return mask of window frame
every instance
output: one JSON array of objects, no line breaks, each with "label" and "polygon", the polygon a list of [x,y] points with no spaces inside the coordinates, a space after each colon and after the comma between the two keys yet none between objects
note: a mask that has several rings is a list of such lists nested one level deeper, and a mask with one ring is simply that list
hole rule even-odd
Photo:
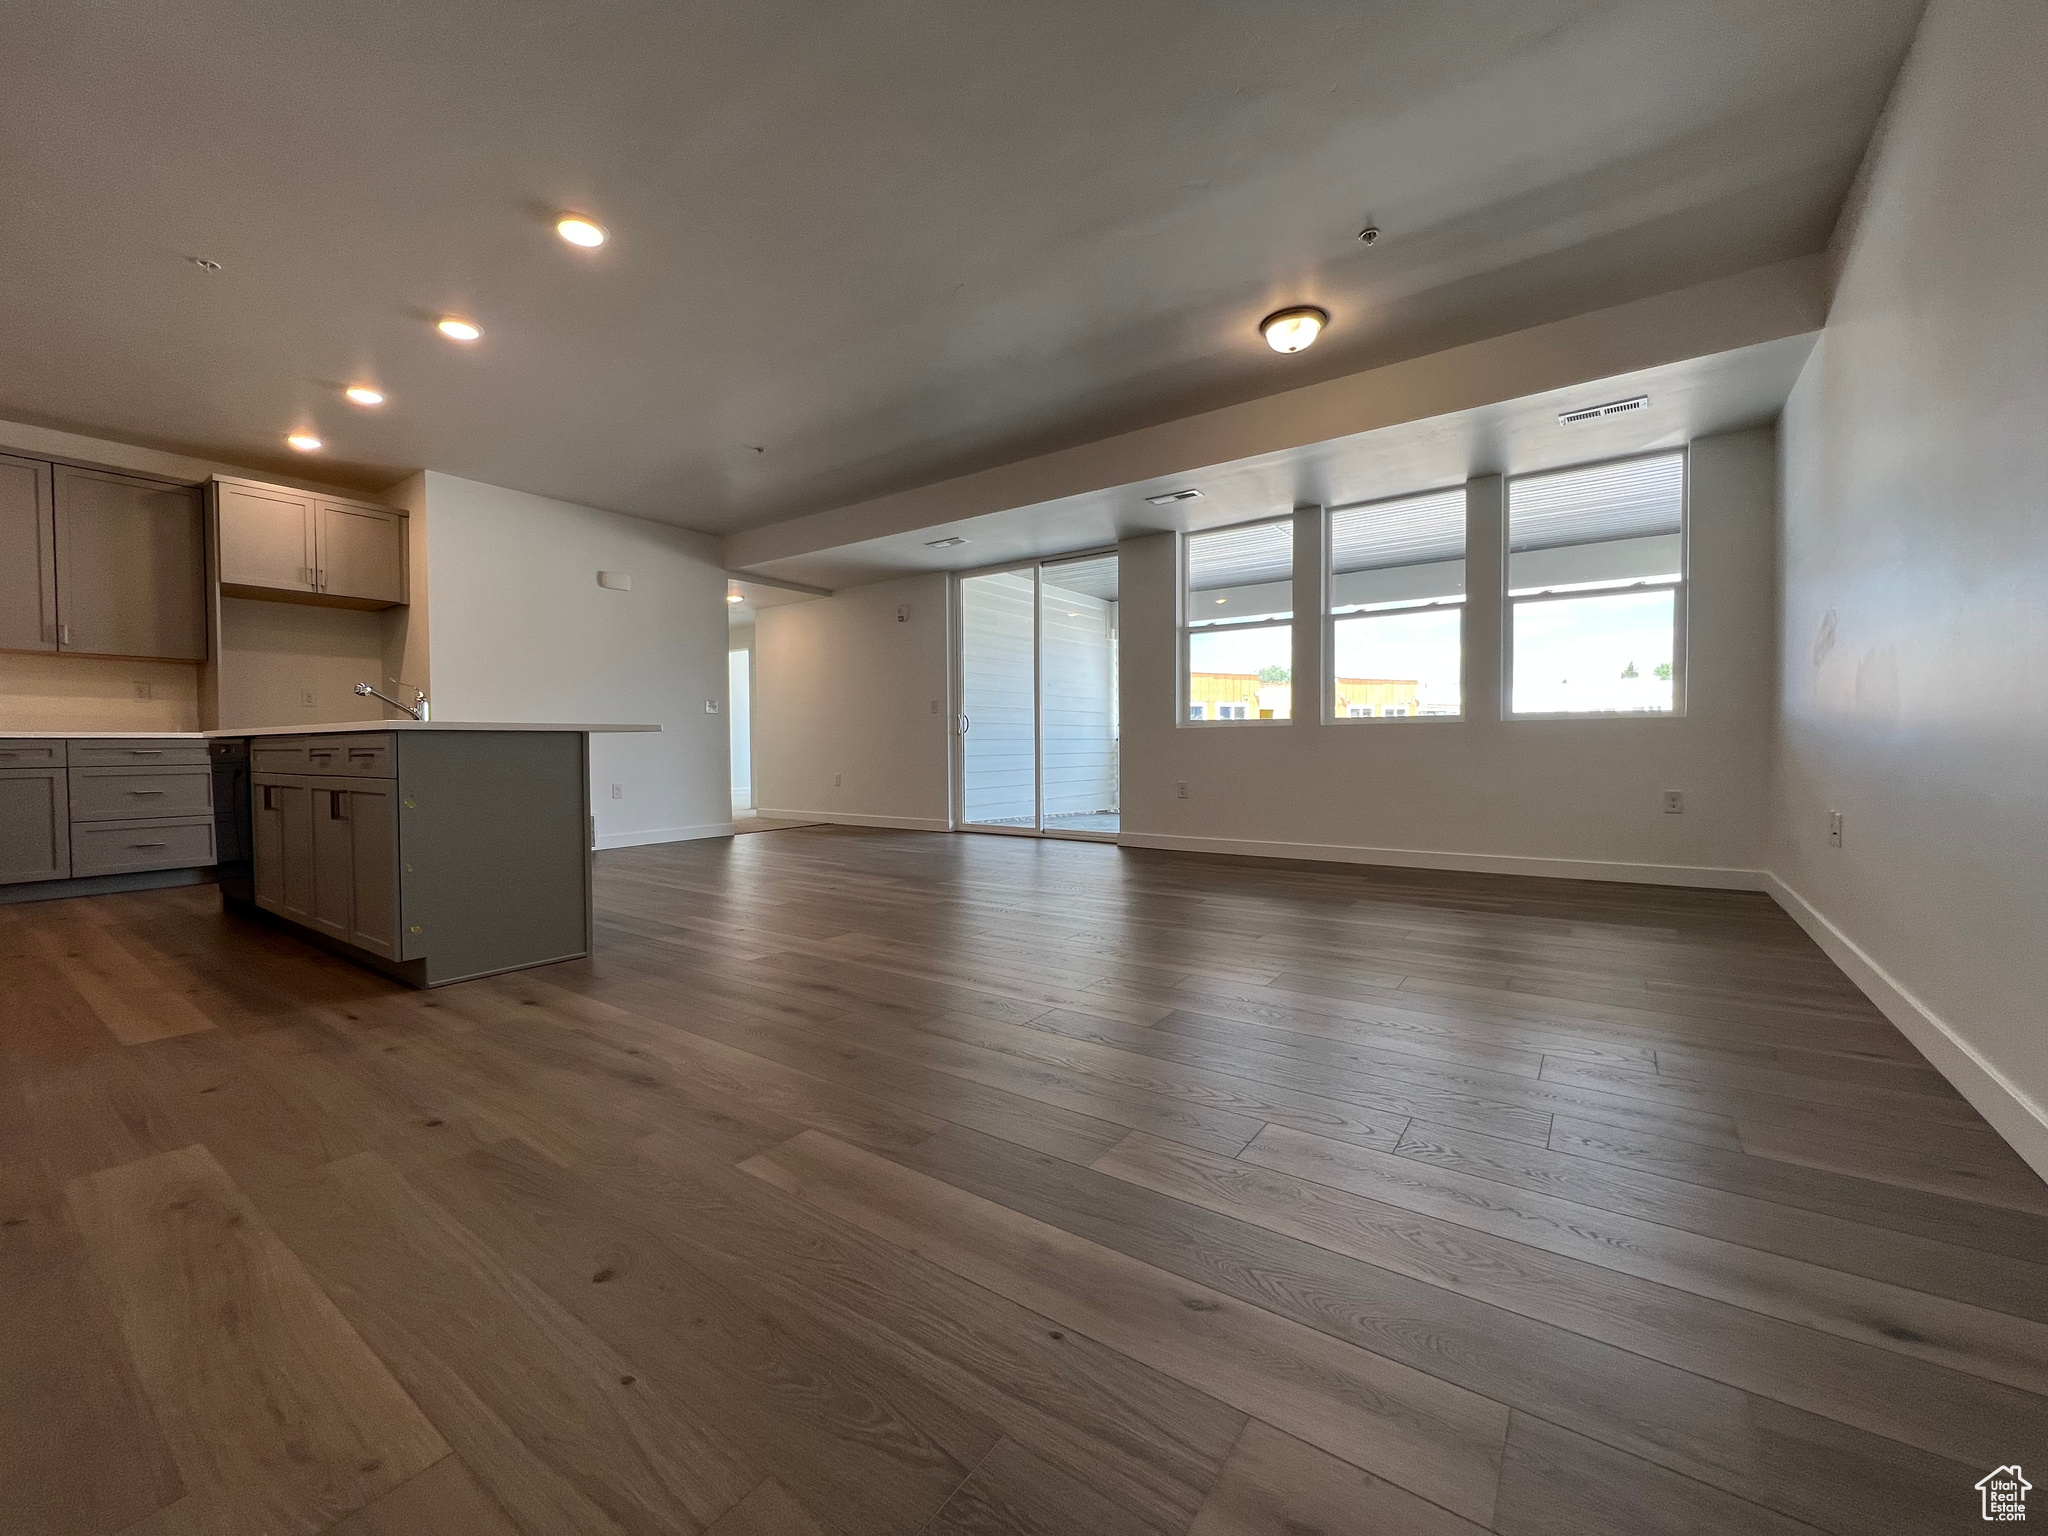
[{"label": "window frame", "polygon": [[[1320,604],[1322,612],[1322,641],[1321,722],[1348,726],[1366,723],[1435,721],[1461,723],[1469,719],[1466,703],[1466,655],[1470,628],[1468,615],[1473,599],[1470,582],[1471,500],[1470,479],[1322,509]],[[1465,522],[1461,556],[1466,572],[1463,595],[1457,601],[1427,600],[1370,614],[1334,612],[1335,558],[1334,520],[1341,513],[1352,513],[1376,506],[1456,491],[1465,498]],[[1391,716],[1376,708],[1372,713],[1358,716],[1339,711],[1336,700],[1337,681],[1336,626],[1340,620],[1449,608],[1458,612],[1460,666],[1458,711],[1444,714],[1424,714],[1419,706],[1411,713]]]},{"label": "window frame", "polygon": [[[1179,532],[1176,537],[1177,682],[1179,702],[1176,714],[1176,728],[1195,730],[1254,727],[1283,727],[1301,720],[1299,690],[1294,684],[1295,658],[1292,629],[1300,620],[1293,599],[1296,512],[1291,511],[1277,516],[1265,516],[1215,527]],[[1286,718],[1262,718],[1255,715],[1234,718],[1211,712],[1203,719],[1189,719],[1191,676],[1191,638],[1198,628],[1190,623],[1190,541],[1204,536],[1267,525],[1279,526],[1287,529],[1289,554],[1290,613],[1285,619],[1248,620],[1223,626],[1200,625],[1201,632],[1249,631],[1284,627],[1290,631],[1289,663],[1290,713]]]},{"label": "window frame", "polygon": [[[1501,686],[1500,710],[1503,722],[1548,721],[1651,721],[1683,719],[1688,710],[1691,513],[1691,440],[1676,450],[1667,448],[1601,458],[1504,477],[1500,516]],[[1681,461],[1680,512],[1680,570],[1676,582],[1637,581],[1621,585],[1538,592],[1516,597],[1512,587],[1512,487],[1519,480],[1670,456],[1675,450]],[[1673,592],[1672,707],[1669,711],[1518,711],[1514,710],[1515,609],[1524,604],[1598,598],[1652,591]]]}]

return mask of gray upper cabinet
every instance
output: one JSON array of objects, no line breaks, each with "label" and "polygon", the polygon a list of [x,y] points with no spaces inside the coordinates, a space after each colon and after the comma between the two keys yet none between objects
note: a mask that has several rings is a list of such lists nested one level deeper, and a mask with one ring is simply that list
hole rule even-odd
[{"label": "gray upper cabinet", "polygon": [[322,592],[328,596],[393,607],[407,602],[406,516],[393,511],[354,504],[322,501],[318,507],[319,578]]},{"label": "gray upper cabinet", "polygon": [[53,651],[57,649],[56,570],[52,513],[52,467],[49,463],[0,455],[0,649]]},{"label": "gray upper cabinet", "polygon": [[285,489],[222,480],[215,482],[219,538],[220,582],[229,595],[269,596],[293,593],[316,593],[316,515],[312,496]]},{"label": "gray upper cabinet", "polygon": [[197,488],[56,464],[53,479],[58,645],[59,651],[150,659],[205,660],[207,653],[203,509]]},{"label": "gray upper cabinet", "polygon": [[222,592],[229,596],[373,609],[407,603],[407,516],[400,511],[257,483],[223,478],[214,481]]}]

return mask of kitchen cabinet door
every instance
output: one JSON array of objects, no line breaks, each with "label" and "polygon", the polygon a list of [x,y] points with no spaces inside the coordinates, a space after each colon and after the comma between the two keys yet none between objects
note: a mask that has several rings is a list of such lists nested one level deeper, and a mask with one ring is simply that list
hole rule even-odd
[{"label": "kitchen cabinet door", "polygon": [[393,606],[407,602],[407,517],[400,513],[336,502],[321,502],[318,506],[318,579],[321,592],[331,598],[352,599],[368,605]]},{"label": "kitchen cabinet door", "polygon": [[313,901],[313,825],[314,793],[306,783],[257,777],[253,793],[253,872],[256,904],[281,916],[310,926]]},{"label": "kitchen cabinet door", "polygon": [[71,874],[66,771],[63,767],[0,769],[0,884],[67,878]]},{"label": "kitchen cabinet door", "polygon": [[398,874],[398,821],[394,781],[370,781],[347,790],[351,858],[351,916],[347,942],[393,961],[400,957]]},{"label": "kitchen cabinet door", "polygon": [[270,596],[279,593],[311,593],[317,590],[317,574],[315,498],[308,494],[274,487],[217,480],[215,487],[221,582],[230,595]]},{"label": "kitchen cabinet door", "polygon": [[57,649],[56,573],[52,503],[52,465],[38,461],[0,455],[0,649],[53,651]]},{"label": "kitchen cabinet door", "polygon": [[354,857],[348,790],[322,786],[310,790],[311,828],[311,875],[310,926],[335,939],[347,941],[351,931]]},{"label": "kitchen cabinet door", "polygon": [[54,468],[54,517],[60,651],[151,659],[204,660],[207,655],[203,515],[198,489],[61,465]]}]

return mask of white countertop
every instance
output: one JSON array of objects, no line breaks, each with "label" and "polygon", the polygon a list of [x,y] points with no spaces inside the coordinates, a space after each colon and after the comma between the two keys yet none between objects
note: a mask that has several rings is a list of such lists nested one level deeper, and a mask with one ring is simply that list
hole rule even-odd
[{"label": "white countertop", "polygon": [[39,740],[151,740],[202,741],[220,738],[314,735],[397,731],[494,732],[572,732],[585,734],[660,732],[659,724],[430,721],[399,720],[395,721],[357,721],[217,730],[204,732],[0,730],[0,739]]}]

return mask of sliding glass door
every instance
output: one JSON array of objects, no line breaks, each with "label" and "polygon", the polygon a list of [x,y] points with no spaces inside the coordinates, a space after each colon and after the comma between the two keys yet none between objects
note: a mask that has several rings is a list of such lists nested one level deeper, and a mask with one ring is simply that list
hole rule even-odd
[{"label": "sliding glass door", "polygon": [[1119,827],[1117,556],[1110,553],[960,577],[957,584],[958,773],[960,825],[971,830],[1110,839]]}]

